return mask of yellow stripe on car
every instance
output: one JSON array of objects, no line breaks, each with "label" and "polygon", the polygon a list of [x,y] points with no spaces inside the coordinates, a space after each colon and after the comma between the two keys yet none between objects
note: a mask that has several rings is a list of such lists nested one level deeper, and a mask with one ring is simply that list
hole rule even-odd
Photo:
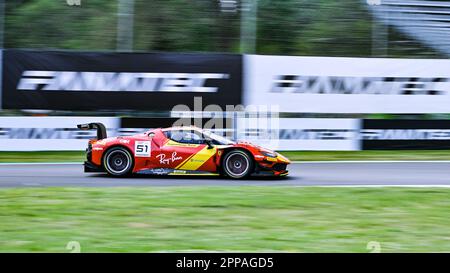
[{"label": "yellow stripe on car", "polygon": [[175,175],[188,176],[190,175],[195,176],[218,176],[221,174],[215,173],[170,173],[167,175]]},{"label": "yellow stripe on car", "polygon": [[182,166],[196,154],[193,154],[188,157],[177,166],[176,167],[175,169],[180,169],[181,167]]},{"label": "yellow stripe on car", "polygon": [[195,144],[181,143],[171,140],[168,140],[170,141],[166,141],[168,142],[164,144],[164,146],[181,147],[189,147],[194,148],[199,146],[199,144]]},{"label": "yellow stripe on car", "polygon": [[278,160],[283,162],[284,163],[290,163],[289,159],[279,154],[278,153],[277,158]]},{"label": "yellow stripe on car", "polygon": [[190,170],[196,170],[213,156],[216,154],[216,147],[215,147],[208,149],[208,146],[205,146],[204,148],[189,158],[178,166],[176,167],[177,169]]}]

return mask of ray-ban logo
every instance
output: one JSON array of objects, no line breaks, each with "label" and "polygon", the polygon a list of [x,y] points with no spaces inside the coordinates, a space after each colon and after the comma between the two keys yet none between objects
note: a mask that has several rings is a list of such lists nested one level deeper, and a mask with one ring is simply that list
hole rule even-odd
[{"label": "ray-ban logo", "polygon": [[81,0],[66,0],[67,5],[72,6],[81,6]]}]

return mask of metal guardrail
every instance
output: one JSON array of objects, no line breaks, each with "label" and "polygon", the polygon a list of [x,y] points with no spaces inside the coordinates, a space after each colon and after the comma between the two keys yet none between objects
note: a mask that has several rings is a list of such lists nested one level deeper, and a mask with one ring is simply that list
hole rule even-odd
[{"label": "metal guardrail", "polygon": [[446,55],[450,56],[450,1],[429,1],[425,0],[419,1],[381,0],[379,5],[369,5],[369,9],[376,18],[383,23],[394,27],[405,34],[432,48],[441,52]]}]

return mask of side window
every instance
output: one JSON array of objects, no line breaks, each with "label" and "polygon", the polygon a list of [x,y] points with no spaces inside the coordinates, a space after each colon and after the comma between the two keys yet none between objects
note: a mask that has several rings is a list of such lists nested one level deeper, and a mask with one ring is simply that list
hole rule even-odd
[{"label": "side window", "polygon": [[202,137],[199,132],[188,130],[174,130],[172,131],[166,131],[165,133],[168,138],[172,140],[180,143],[193,144],[202,144],[204,143],[204,139]]}]

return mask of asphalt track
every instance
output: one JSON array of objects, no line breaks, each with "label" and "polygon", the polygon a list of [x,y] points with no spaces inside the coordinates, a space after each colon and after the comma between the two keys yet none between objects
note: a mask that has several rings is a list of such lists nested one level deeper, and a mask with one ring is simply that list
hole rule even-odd
[{"label": "asphalt track", "polygon": [[296,186],[420,186],[435,186],[450,187],[450,162],[446,161],[440,162],[431,162],[309,162],[291,164],[288,168],[290,175],[282,178],[260,179],[252,178],[244,180],[234,180],[218,177],[205,176],[201,177],[185,176],[136,176],[128,178],[112,178],[104,174],[85,174],[81,164],[0,164],[0,187],[73,187],[105,187],[128,186],[212,186],[216,185],[227,186],[245,185]]}]

